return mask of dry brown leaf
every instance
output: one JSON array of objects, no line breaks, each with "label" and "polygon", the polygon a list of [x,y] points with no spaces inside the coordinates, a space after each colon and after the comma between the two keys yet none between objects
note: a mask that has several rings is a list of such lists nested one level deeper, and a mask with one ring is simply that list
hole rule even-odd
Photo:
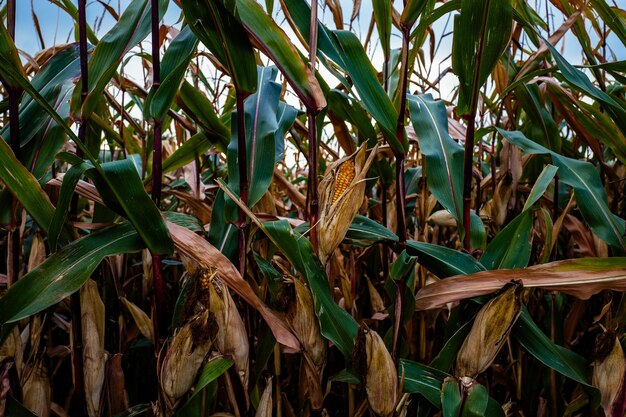
[{"label": "dry brown leaf", "polygon": [[[195,260],[204,269],[217,269],[221,277],[227,285],[260,313],[269,326],[278,342],[293,351],[300,351],[300,345],[297,339],[282,320],[261,301],[231,262],[218,250],[202,237],[183,227],[167,221],[166,223],[177,250],[181,253]],[[94,185],[80,180],[76,186],[76,192],[86,198],[103,203]],[[48,184],[59,187],[63,183],[59,177],[48,182]]]},{"label": "dry brown leaf", "polygon": [[512,280],[521,280],[526,288],[538,287],[555,291],[559,291],[583,299],[587,299],[591,296],[603,290],[626,291],[626,258],[586,258],[554,262],[522,269],[485,271],[473,274],[450,277],[425,287],[416,294],[416,310],[425,310],[444,307],[449,303],[494,292]]},{"label": "dry brown leaf", "polygon": [[153,327],[152,321],[148,315],[136,305],[128,300],[124,297],[121,297],[121,300],[131,314],[138,328],[142,335],[153,342],[154,342],[154,338]]},{"label": "dry brown leaf", "polygon": [[297,339],[289,329],[286,324],[259,299],[250,286],[241,276],[239,272],[227,258],[206,240],[188,229],[170,222],[166,223],[177,250],[184,255],[193,259],[198,263],[200,267],[209,270],[217,270],[221,279],[234,291],[248,303],[259,311],[267,323],[279,343],[296,351],[300,351],[300,345]]}]

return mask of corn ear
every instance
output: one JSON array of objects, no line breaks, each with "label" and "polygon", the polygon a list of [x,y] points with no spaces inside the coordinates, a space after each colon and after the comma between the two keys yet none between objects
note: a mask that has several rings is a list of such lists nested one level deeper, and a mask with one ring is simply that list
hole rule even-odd
[{"label": "corn ear", "polygon": [[506,341],[511,330],[521,311],[521,295],[523,287],[520,281],[506,284],[501,293],[483,306],[475,318],[473,325],[457,356],[456,376],[461,377],[467,377],[474,378],[489,367]]},{"label": "corn ear", "polygon": [[161,366],[160,377],[161,386],[167,407],[170,412],[174,410],[180,398],[188,392],[192,385],[201,366],[213,343],[212,329],[211,316],[209,310],[204,310],[180,328],[173,338]]},{"label": "corn ear", "polygon": [[23,405],[39,417],[47,417],[50,415],[51,395],[51,388],[47,370],[39,361],[28,373],[22,387],[24,401]]},{"label": "corn ear", "polygon": [[305,353],[311,361],[315,369],[320,376],[326,363],[327,349],[327,343],[321,333],[319,322],[315,313],[313,299],[309,289],[300,279],[294,279],[295,292],[296,296],[296,305],[295,310],[291,315],[291,323],[302,344]]},{"label": "corn ear", "polygon": [[371,409],[377,416],[386,417],[393,415],[398,399],[398,380],[397,371],[393,359],[387,349],[382,339],[377,332],[371,330],[364,324],[362,324],[358,334],[353,359],[357,371],[363,376],[365,384],[367,398]]},{"label": "corn ear", "polygon": [[625,383],[626,369],[626,359],[622,347],[618,338],[612,332],[605,332],[597,336],[596,340],[595,353],[596,359],[593,370],[592,379],[592,385],[596,387],[600,391],[601,399],[601,404],[606,416],[623,416],[626,397],[626,387]]},{"label": "corn ear", "polygon": [[100,413],[101,396],[103,391],[106,357],[105,359],[104,340],[105,310],[104,305],[99,295],[97,285],[95,281],[88,279],[80,291],[80,300],[82,316],[81,318],[83,331],[82,335],[83,349],[84,379],[87,410],[89,417],[98,417]]},{"label": "corn ear", "polygon": [[319,246],[318,255],[324,264],[343,239],[349,227],[362,204],[365,192],[365,179],[368,170],[377,152],[377,148],[374,148],[366,159],[366,145],[364,144],[353,154],[329,164],[326,173],[319,186],[320,209],[319,223],[317,229]]},{"label": "corn ear", "polygon": [[217,347],[220,353],[231,356],[244,388],[248,386],[249,367],[249,344],[246,329],[243,321],[231,296],[227,287],[215,273],[208,277],[209,283],[208,287],[209,293],[209,309],[215,317],[218,326],[216,342]]}]

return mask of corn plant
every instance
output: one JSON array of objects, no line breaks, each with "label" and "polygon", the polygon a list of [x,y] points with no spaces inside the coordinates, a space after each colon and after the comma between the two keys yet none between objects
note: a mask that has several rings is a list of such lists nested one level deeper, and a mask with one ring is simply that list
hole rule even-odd
[{"label": "corn plant", "polygon": [[[389,1],[207,0],[48,1],[71,24],[69,42],[50,44],[37,11],[42,2],[0,1],[0,127],[0,416],[364,416],[623,416],[626,411],[626,361],[625,357],[626,291],[626,32],[624,7],[609,1],[417,0]],[[15,22],[30,18],[41,48],[30,55],[22,50]]]}]

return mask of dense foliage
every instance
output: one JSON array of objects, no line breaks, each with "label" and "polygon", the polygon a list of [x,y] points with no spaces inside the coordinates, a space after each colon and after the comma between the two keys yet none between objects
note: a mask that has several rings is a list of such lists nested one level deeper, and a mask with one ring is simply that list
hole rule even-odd
[{"label": "dense foliage", "polygon": [[[626,136],[626,11],[609,1],[430,0],[327,2],[235,0],[131,0],[127,2],[49,0],[75,23],[75,43],[47,46],[33,5],[33,26],[43,48],[31,57],[15,43],[16,0],[0,1],[0,80],[2,84],[0,164],[0,416],[56,415],[273,416],[623,416],[626,409],[626,361],[622,347],[626,322]],[[103,11],[94,25],[88,25],[86,7]],[[98,30],[105,18],[114,22],[108,31]],[[168,8],[179,20],[163,19]]]}]

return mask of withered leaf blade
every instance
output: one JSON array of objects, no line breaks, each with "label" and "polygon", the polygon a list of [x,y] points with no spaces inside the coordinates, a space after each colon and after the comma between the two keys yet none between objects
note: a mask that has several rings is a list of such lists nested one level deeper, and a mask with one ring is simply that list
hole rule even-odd
[{"label": "withered leaf blade", "polygon": [[565,293],[583,299],[587,299],[603,290],[626,291],[626,258],[585,258],[553,262],[522,269],[484,271],[467,275],[459,275],[441,280],[425,287],[416,294],[416,310],[425,310],[444,307],[450,303],[473,297],[492,293],[511,280],[520,280],[527,289],[536,287]]},{"label": "withered leaf blade", "polygon": [[209,270],[217,270],[220,278],[234,291],[253,307],[258,310],[265,320],[279,343],[296,351],[300,351],[300,345],[297,339],[284,322],[262,302],[232,263],[222,253],[203,238],[190,230],[167,221],[166,223],[177,250],[184,255],[194,259],[200,267]]}]

